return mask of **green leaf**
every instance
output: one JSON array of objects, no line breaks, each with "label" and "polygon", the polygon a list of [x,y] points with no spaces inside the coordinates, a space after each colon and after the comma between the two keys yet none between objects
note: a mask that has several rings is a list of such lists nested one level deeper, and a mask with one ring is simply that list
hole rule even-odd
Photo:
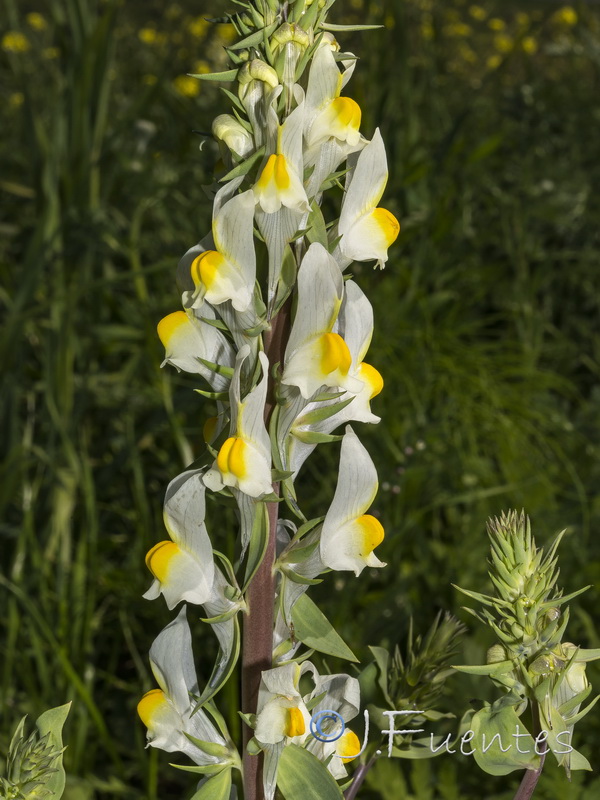
[{"label": "green leaf", "polygon": [[[48,734],[50,744],[54,750],[59,751],[63,750],[62,730],[71,706],[70,702],[64,705],[50,709],[42,713],[35,722],[41,738]],[[48,778],[44,788],[49,792],[48,800],[60,800],[64,792],[66,777],[63,765],[62,752],[52,764],[54,771]]]},{"label": "green leaf", "polygon": [[285,799],[286,800],[337,800],[344,800],[341,790],[332,776],[324,765],[310,752],[294,744],[290,744],[284,748],[278,764],[277,777],[277,784]]},{"label": "green leaf", "polygon": [[247,37],[229,46],[228,49],[233,50],[238,50],[260,45],[264,42],[264,36],[270,36],[279,26],[280,22],[276,22],[262,29],[253,33]]},{"label": "green leaf", "polygon": [[245,160],[239,164],[219,180],[219,182],[224,183],[234,179],[235,178],[245,176],[263,155],[265,151],[265,147],[264,145],[257,150]]},{"label": "green leaf", "polygon": [[282,572],[292,581],[299,584],[306,585],[316,585],[321,583],[322,579],[315,578],[311,579],[300,574],[296,572],[288,567],[282,567]]},{"label": "green leaf", "polygon": [[210,400],[214,400],[224,402],[229,402],[229,392],[214,392],[198,389],[196,389],[193,391]]},{"label": "green leaf", "polygon": [[269,522],[266,504],[258,501],[255,505],[255,512],[248,550],[248,557],[242,590],[243,594],[262,563],[268,544],[269,538]]},{"label": "green leaf", "polygon": [[226,746],[219,743],[203,740],[197,738],[188,733],[184,732],[187,739],[201,750],[209,755],[217,757],[222,761],[226,760],[230,757],[230,752]]},{"label": "green leaf", "polygon": [[340,441],[343,437],[340,435],[327,434],[314,431],[294,431],[293,434],[298,440],[308,444],[315,444],[328,443]]},{"label": "green leaf", "polygon": [[217,374],[223,375],[228,378],[232,378],[234,373],[234,369],[226,366],[217,364],[208,360],[202,358],[198,356],[198,360],[205,366],[213,372]]},{"label": "green leaf", "polygon": [[468,674],[486,676],[508,673],[514,669],[513,661],[509,660],[497,662],[491,664],[481,665],[453,665],[452,669]]},{"label": "green leaf", "polygon": [[[538,769],[541,758],[536,754],[534,740],[520,720],[513,706],[506,706],[496,713],[494,706],[487,706],[474,714],[471,723],[471,731],[474,735],[470,741],[464,743],[465,752],[475,751],[473,757],[482,770],[489,774],[499,776],[508,774],[516,769]],[[515,733],[519,733],[519,739],[515,738]]]},{"label": "green leaf", "polygon": [[231,769],[227,769],[208,779],[193,796],[190,800],[229,800],[231,789]]},{"label": "green leaf", "polygon": [[330,418],[350,404],[355,398],[351,397],[347,400],[310,411],[305,414],[300,418],[295,421],[294,426],[297,427],[311,425],[318,423]]},{"label": "green leaf", "polygon": [[189,74],[189,76],[200,80],[211,81],[222,81],[226,82],[235,80],[238,73],[238,68],[216,73],[194,74]]},{"label": "green leaf", "polygon": [[308,240],[312,243],[319,243],[327,250],[328,243],[327,232],[323,215],[321,209],[315,200],[313,200],[307,222],[308,226],[307,235]]},{"label": "green leaf", "polygon": [[380,29],[386,27],[383,25],[370,25],[366,24],[352,25],[335,24],[327,23],[322,23],[320,27],[325,31],[334,32],[342,32],[363,31]]},{"label": "green leaf", "polygon": [[359,661],[316,605],[305,593],[297,601],[292,608],[291,615],[296,638],[301,641],[308,647],[329,655],[355,662]]},{"label": "green leaf", "polygon": [[[233,634],[231,646],[228,655],[227,662],[223,665],[221,661],[223,654],[220,647],[218,657],[207,685],[204,691],[198,701],[198,705],[201,706],[216,695],[229,678],[237,662],[239,656],[241,643],[239,620],[236,616],[231,622],[233,629]],[[226,623],[216,623],[219,624],[229,624],[230,620]]]}]

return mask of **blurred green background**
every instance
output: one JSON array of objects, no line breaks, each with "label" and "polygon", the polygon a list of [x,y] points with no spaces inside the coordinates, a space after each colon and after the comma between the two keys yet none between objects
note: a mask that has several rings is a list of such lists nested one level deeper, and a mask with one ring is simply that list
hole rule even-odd
[{"label": "blurred green background", "polygon": [[[173,271],[181,254],[207,232],[211,207],[202,185],[210,183],[218,148],[202,137],[227,101],[214,84],[202,85],[185,74],[221,68],[232,30],[203,20],[230,7],[217,1],[0,0],[0,196],[1,340],[0,621],[0,754],[19,718],[72,699],[74,703],[66,731],[67,800],[186,797],[192,792],[189,777],[168,767],[169,755],[144,749],[145,733],[134,712],[139,696],[151,686],[146,651],[170,615],[163,604],[141,600],[150,578],[143,565],[144,553],[163,536],[161,509],[165,486],[203,448],[201,425],[209,413],[188,377],[159,367],[163,353],[154,329],[159,319],[179,306]],[[487,592],[485,518],[511,507],[527,509],[540,545],[567,527],[561,550],[562,582],[567,592],[589,583],[593,588],[573,603],[568,639],[588,647],[600,647],[596,591],[600,574],[599,522],[600,282],[598,278],[600,154],[600,7],[586,3],[402,0],[338,0],[332,21],[384,23],[386,29],[341,40],[360,57],[351,92],[363,107],[365,136],[380,125],[388,150],[391,174],[384,202],[402,221],[402,234],[383,273],[361,264],[353,272],[375,307],[377,326],[369,360],[383,372],[387,388],[373,404],[383,423],[360,432],[380,472],[381,490],[375,505],[388,533],[377,553],[389,567],[360,577],[332,577],[312,593],[360,657],[368,658],[367,645],[392,644],[405,638],[410,614],[423,632],[439,609],[453,610],[470,626],[458,662],[480,663],[490,642],[465,613],[452,583]],[[360,796],[370,800],[511,798],[520,776],[489,778],[469,759],[457,755],[411,764],[381,759]],[[322,515],[332,495],[338,449],[324,446],[307,464],[299,490],[309,512]],[[571,783],[549,762],[536,797],[590,800],[600,795],[599,779],[577,773]],[[485,679],[452,678],[442,708],[462,715],[472,697],[488,697]],[[575,745],[597,766],[600,749],[598,714],[594,710],[579,727]],[[200,677],[209,674],[215,647],[211,633],[199,630],[196,645]],[[237,699],[234,685],[222,703],[232,722]],[[224,518],[219,542],[230,548],[234,530]],[[600,670],[590,665],[589,678],[600,688]]]}]

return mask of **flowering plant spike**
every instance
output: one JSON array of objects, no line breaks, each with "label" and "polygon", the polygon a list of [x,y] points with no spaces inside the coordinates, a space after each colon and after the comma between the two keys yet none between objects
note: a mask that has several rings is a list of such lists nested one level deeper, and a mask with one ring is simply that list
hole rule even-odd
[{"label": "flowering plant spike", "polygon": [[[165,350],[165,364],[196,376],[198,392],[216,404],[216,414],[204,425],[205,453],[168,485],[164,507],[166,537],[150,549],[145,561],[154,579],[144,597],[163,600],[176,615],[151,646],[150,661],[156,684],[141,699],[137,710],[147,728],[148,744],[192,759],[184,768],[202,775],[197,796],[229,799],[235,770],[242,771],[245,800],[274,798],[276,787],[298,796],[342,797],[339,781],[348,778],[347,764],[361,751],[357,735],[349,727],[332,743],[320,739],[310,725],[315,712],[335,712],[345,725],[360,713],[359,681],[347,674],[321,675],[308,659],[312,650],[353,660],[354,655],[306,593],[324,571],[343,570],[359,576],[364,568],[386,566],[374,553],[385,537],[382,525],[370,511],[378,486],[374,463],[349,422],[379,423],[370,403],[384,387],[379,370],[365,361],[373,330],[373,310],[364,292],[346,271],[355,260],[383,267],[400,228],[395,216],[379,205],[388,176],[385,148],[379,129],[368,140],[361,130],[361,108],[346,92],[357,59],[342,51],[333,33],[345,28],[327,22],[334,0],[250,0],[236,3],[242,10],[214,22],[232,23],[241,38],[227,49],[231,69],[195,78],[231,83],[225,93],[232,107],[211,124],[223,161],[213,188],[214,208],[200,239],[181,259],[176,274],[183,304],[158,323],[158,333]],[[316,519],[305,518],[295,485],[304,463],[316,446],[341,441],[339,473],[329,509]],[[242,715],[247,730],[241,754],[237,749],[215,704],[241,655]],[[190,623],[200,618],[214,629],[220,652],[211,677],[196,675]],[[216,500],[234,507],[240,527],[234,564],[220,552],[218,521],[210,514]],[[324,193],[336,186],[343,190],[338,219],[325,220],[321,209]]]}]

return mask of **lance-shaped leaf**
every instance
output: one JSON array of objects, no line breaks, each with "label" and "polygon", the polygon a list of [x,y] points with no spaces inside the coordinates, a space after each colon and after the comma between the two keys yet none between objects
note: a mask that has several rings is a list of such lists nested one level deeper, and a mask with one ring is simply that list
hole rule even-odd
[{"label": "lance-shaped leaf", "polygon": [[192,651],[191,635],[184,606],[176,618],[156,638],[150,650],[150,660],[153,673],[160,688],[147,692],[138,704],[138,713],[148,730],[147,737],[149,745],[169,752],[180,751],[185,753],[198,765],[218,765],[231,760],[208,753],[189,740],[185,734],[189,734],[196,739],[224,746],[228,744],[203,711],[199,710],[194,713],[190,696],[198,694],[198,686]]},{"label": "lance-shaped leaf", "polygon": [[390,212],[377,206],[383,194],[388,175],[385,147],[380,133],[377,129],[371,142],[367,144],[359,155],[344,196],[338,228],[338,232],[341,237],[339,244],[339,251],[348,264],[352,260],[365,261],[376,260],[379,267],[383,267],[387,259],[387,250],[398,236],[400,228],[398,221]]},{"label": "lance-shaped leaf", "polygon": [[343,800],[343,795],[340,788],[335,781],[315,755],[297,746],[293,745],[283,751],[280,761],[277,782],[285,800],[296,800],[299,796],[305,800]]},{"label": "lance-shaped leaf", "polygon": [[375,555],[373,551],[384,539],[383,525],[373,516],[365,513],[374,500],[378,487],[377,473],[368,452],[348,425],[342,442],[338,482],[332,503],[326,515],[321,533],[320,554],[324,564],[333,570],[352,570],[358,576],[366,566],[375,567],[386,566]]},{"label": "lance-shaped leaf", "polygon": [[471,753],[481,769],[492,775],[505,775],[517,769],[538,769],[541,757],[536,754],[536,744],[517,714],[513,706],[505,705],[498,710],[493,706],[487,705],[474,714],[470,725],[471,739],[466,739],[470,744],[464,744],[467,753]]},{"label": "lance-shaped leaf", "polygon": [[143,595],[147,599],[154,599],[162,593],[170,610],[182,601],[198,604],[206,602],[212,596],[215,569],[211,543],[205,524],[205,487],[201,479],[204,469],[185,471],[172,481],[167,488],[163,514],[165,525],[171,539],[159,542],[146,555],[146,564],[155,577],[150,589]]},{"label": "lance-shaped leaf", "polygon": [[230,595],[234,592],[238,594],[237,587],[227,582],[218,566],[215,570],[215,575],[212,597],[202,605],[219,642],[219,652],[210,678],[198,701],[198,705],[203,705],[217,693],[229,678],[238,660],[241,642],[240,637],[240,628],[237,616],[238,611],[245,609],[246,605],[242,598],[232,600]]},{"label": "lance-shaped leaf", "polygon": [[352,358],[347,345],[340,335],[332,332],[339,310],[343,294],[343,278],[335,260],[319,243],[313,243],[306,252],[298,273],[298,308],[286,350],[282,382],[299,388],[303,398],[310,399],[322,386],[341,387],[357,392],[362,389],[364,383],[350,375]]},{"label": "lance-shaped leaf", "polygon": [[272,492],[270,445],[270,440],[264,422],[264,416],[268,379],[268,359],[264,353],[258,353],[263,375],[260,381],[241,401],[240,380],[242,368],[250,353],[250,348],[246,346],[239,351],[230,390],[231,414],[230,436],[221,447],[214,465],[204,476],[205,485],[216,492],[227,486],[237,489],[251,497],[257,497]]},{"label": "lance-shaped leaf", "polygon": [[207,367],[201,360],[229,367],[233,364],[233,349],[221,331],[200,319],[216,320],[216,314],[208,304],[204,303],[201,307],[187,312],[179,311],[169,314],[159,322],[157,328],[159,337],[166,351],[163,366],[168,363],[183,371],[202,375],[215,391],[222,391],[229,383],[228,379]]}]

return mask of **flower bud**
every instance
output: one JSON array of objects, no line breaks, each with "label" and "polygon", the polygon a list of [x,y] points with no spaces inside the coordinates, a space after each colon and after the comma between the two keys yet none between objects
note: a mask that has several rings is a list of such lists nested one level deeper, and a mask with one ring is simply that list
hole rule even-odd
[{"label": "flower bud", "polygon": [[253,80],[259,80],[267,84],[271,88],[275,88],[279,83],[277,72],[265,62],[259,59],[253,59],[242,66],[238,74],[238,81],[241,86],[245,86]]},{"label": "flower bud", "polygon": [[241,157],[246,157],[254,148],[254,144],[252,136],[236,118],[228,114],[223,114],[216,117],[212,125],[212,131],[215,138],[222,142],[233,152]]},{"label": "flower bud", "polygon": [[501,644],[496,644],[488,649],[486,657],[486,663],[491,664],[501,662],[507,660],[507,654],[505,649]]}]

